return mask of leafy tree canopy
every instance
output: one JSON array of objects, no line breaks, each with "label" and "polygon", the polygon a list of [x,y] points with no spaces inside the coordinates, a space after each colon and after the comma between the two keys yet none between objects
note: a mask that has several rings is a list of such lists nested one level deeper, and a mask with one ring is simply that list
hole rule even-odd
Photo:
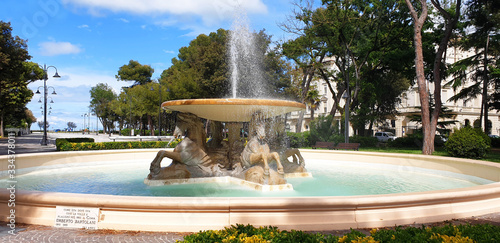
[{"label": "leafy tree canopy", "polygon": [[27,61],[32,57],[28,53],[26,40],[20,38],[12,35],[12,29],[9,23],[0,21],[0,121],[0,136],[3,136],[3,129],[4,125],[19,126],[18,122],[22,120],[26,121],[34,121],[25,113],[26,105],[30,100],[34,93],[26,87],[28,83],[34,81],[37,77],[30,77],[31,71],[35,70],[40,73],[38,65]]},{"label": "leafy tree canopy", "polygon": [[151,66],[147,65],[143,65],[139,63],[140,62],[134,60],[130,60],[128,64],[124,65],[119,68],[118,73],[118,74],[114,76],[120,81],[135,81],[134,85],[132,86],[139,85],[151,82],[151,78],[154,71],[154,70]]}]

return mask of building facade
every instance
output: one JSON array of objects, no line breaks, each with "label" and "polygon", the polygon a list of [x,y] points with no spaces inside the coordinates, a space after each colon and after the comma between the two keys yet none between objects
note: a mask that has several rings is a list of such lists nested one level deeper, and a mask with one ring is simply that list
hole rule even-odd
[{"label": "building facade", "polygon": [[[395,133],[398,138],[414,132],[414,130],[419,129],[421,125],[411,121],[409,116],[420,113],[420,100],[417,84],[402,94],[401,102],[397,107],[399,114],[392,119],[373,125],[373,133],[380,131],[390,131]],[[452,130],[467,125],[471,125],[478,124],[481,112],[481,95],[466,102],[462,101],[453,102],[448,100],[459,92],[459,89],[454,91],[451,86],[443,85],[447,82],[443,80],[441,94],[443,106],[449,109],[452,117],[447,120],[457,121],[453,124],[446,127]],[[328,115],[334,104],[331,92],[329,90],[327,84],[324,80],[313,81],[313,86],[318,89],[319,94],[321,98],[320,104],[314,112],[314,117],[324,116]],[[488,112],[488,118],[490,126],[490,131],[492,135],[500,135],[500,114],[494,110]],[[449,48],[447,52],[447,63],[453,63],[467,57],[474,53],[464,52]],[[307,106],[302,124],[302,131],[308,131],[311,120],[311,107]],[[299,116],[299,112],[293,112],[288,120],[288,125],[289,131],[294,132]],[[340,125],[341,119],[341,114],[337,111],[334,118]],[[467,87],[473,84],[468,75],[465,85],[460,88]],[[345,103],[344,98],[340,102],[340,106],[343,107]],[[433,83],[429,87],[431,93],[433,93]],[[350,134],[354,134],[352,127],[350,127]]]}]

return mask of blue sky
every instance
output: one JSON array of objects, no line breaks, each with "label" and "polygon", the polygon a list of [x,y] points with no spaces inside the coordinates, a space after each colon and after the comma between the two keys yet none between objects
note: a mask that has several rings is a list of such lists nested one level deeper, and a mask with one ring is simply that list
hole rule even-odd
[{"label": "blue sky", "polygon": [[[115,76],[120,66],[127,64],[132,59],[151,66],[155,69],[153,78],[158,78],[163,70],[171,66],[171,59],[177,56],[179,48],[188,46],[190,41],[200,34],[207,34],[221,28],[230,29],[234,16],[236,6],[240,5],[246,11],[252,29],[257,30],[266,29],[267,33],[273,35],[274,42],[291,37],[279,28],[278,23],[284,22],[294,7],[291,0],[70,0],[2,0],[0,11],[0,20],[11,23],[14,34],[28,41],[28,50],[32,57],[31,61],[56,67],[61,78],[52,78],[56,70],[50,67],[48,85],[54,87],[58,95],[51,96],[54,101],[49,118],[50,129],[65,128],[68,121],[75,122],[78,130],[82,127],[83,119],[82,115],[87,112],[90,99],[89,89],[99,83],[108,83],[118,94],[121,87],[131,83],[116,80]],[[40,122],[44,120],[38,101],[42,95],[35,95],[28,106]],[[29,88],[35,92],[39,86],[43,86],[43,81],[39,80],[30,84]],[[94,128],[96,120],[92,118],[91,123]],[[34,123],[31,129],[40,129]]]}]

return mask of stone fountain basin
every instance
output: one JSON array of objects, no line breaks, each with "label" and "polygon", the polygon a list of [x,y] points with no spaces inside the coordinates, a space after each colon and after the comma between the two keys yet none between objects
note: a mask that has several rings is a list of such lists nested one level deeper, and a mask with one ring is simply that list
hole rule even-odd
[{"label": "stone fountain basin", "polygon": [[[98,228],[123,230],[194,232],[211,229],[219,229],[236,224],[251,224],[255,226],[277,225],[280,229],[315,230],[327,230],[381,227],[417,223],[427,223],[500,212],[500,164],[473,160],[433,156],[343,151],[313,150],[300,150],[305,159],[324,159],[402,165],[447,171],[475,176],[494,181],[495,183],[467,188],[411,193],[359,196],[295,197],[273,198],[252,198],[230,197],[218,198],[196,197],[156,197],[124,196],[27,191],[19,190],[15,192],[15,207],[8,207],[8,201],[13,197],[7,188],[0,189],[0,221],[6,221],[11,209],[15,209],[15,223],[39,224],[53,226],[56,213],[56,206],[100,208]],[[63,152],[16,155],[16,169],[98,161],[113,161],[152,158],[157,154],[157,149]],[[8,156],[0,156],[0,168],[4,174],[8,169]]]},{"label": "stone fountain basin", "polygon": [[264,118],[269,118],[295,111],[305,110],[305,105],[297,102],[283,100],[265,99],[253,99],[231,98],[223,99],[216,98],[212,99],[195,99],[175,100],[163,102],[161,106],[164,109],[195,114],[199,117],[215,121],[230,122],[248,122],[257,111],[261,112]]}]

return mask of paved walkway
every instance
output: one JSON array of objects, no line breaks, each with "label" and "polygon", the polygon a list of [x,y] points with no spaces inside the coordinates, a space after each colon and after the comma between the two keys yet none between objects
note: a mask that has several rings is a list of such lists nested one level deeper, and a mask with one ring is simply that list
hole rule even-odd
[{"label": "paved walkway", "polygon": [[[99,230],[69,229],[35,225],[24,225],[20,224],[16,225],[16,230],[14,234],[10,234],[6,222],[0,222],[0,243],[33,242],[41,243],[50,242],[58,243],[61,242],[175,242],[182,239],[185,234],[174,232],[154,232]],[[0,139],[0,155],[8,154],[8,145],[14,143],[16,154],[40,152],[50,152],[57,151],[53,141],[58,137],[93,137],[96,142],[106,141],[110,141],[107,135],[103,135],[88,134],[84,135],[76,133],[49,133],[49,139],[53,142],[46,146],[39,145],[43,134],[39,133],[35,133],[13,138],[16,140]],[[453,220],[445,222],[434,223],[429,225],[442,225],[450,223],[455,224],[469,223],[473,224],[484,223],[488,223],[500,226],[500,213],[479,216]],[[339,231],[320,232],[325,234],[343,235],[351,230],[348,229]],[[368,234],[368,230],[360,230],[366,234]],[[419,227],[422,225],[412,225],[411,226]]]}]

